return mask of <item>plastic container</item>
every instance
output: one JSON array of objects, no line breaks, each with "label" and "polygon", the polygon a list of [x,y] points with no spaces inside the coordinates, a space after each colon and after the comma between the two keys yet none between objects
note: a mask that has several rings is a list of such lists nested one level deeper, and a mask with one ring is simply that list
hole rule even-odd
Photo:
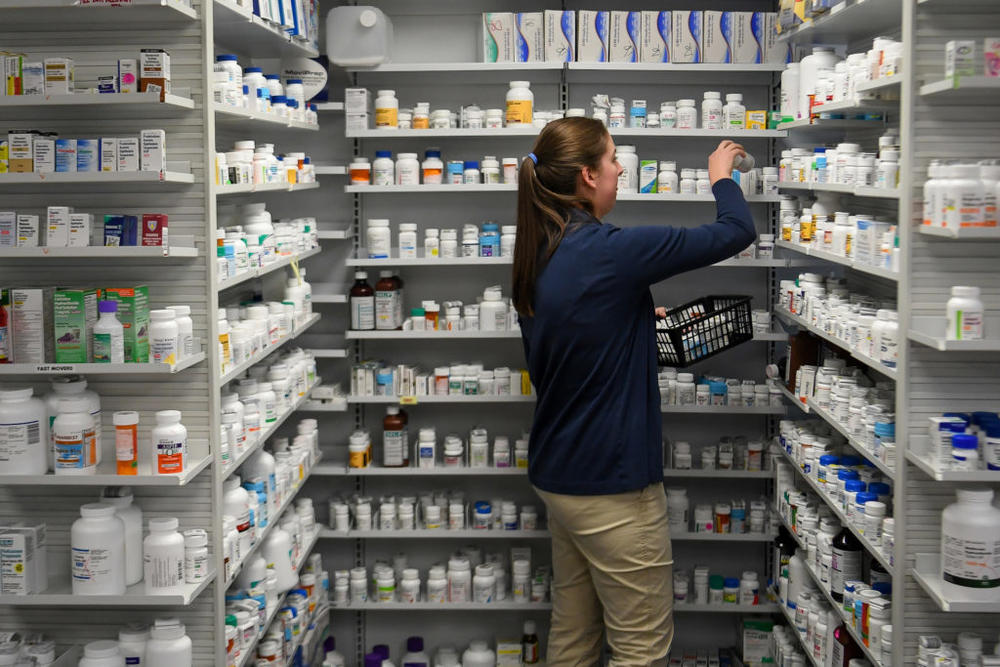
[{"label": "plastic container", "polygon": [[166,619],[156,619],[150,631],[150,639],[147,643],[146,650],[146,659],[142,667],[192,667],[192,641],[186,634],[184,624],[174,617]]},{"label": "plastic container", "polygon": [[372,174],[372,184],[376,186],[392,186],[395,182],[395,164],[392,159],[391,155],[391,151],[383,150],[377,150],[375,156],[375,158],[371,164]]},{"label": "plastic container", "polygon": [[980,298],[980,288],[973,286],[952,286],[951,291],[951,297],[947,303],[947,317],[946,340],[982,340],[985,334],[983,304]]},{"label": "plastic container", "polygon": [[118,303],[113,301],[100,300],[98,306],[99,318],[93,329],[93,357],[95,363],[110,363],[121,364],[125,362],[124,345],[124,327],[117,319]]},{"label": "plastic container", "polygon": [[49,470],[49,422],[46,405],[41,399],[33,397],[33,389],[29,387],[0,389],[0,475],[10,474],[43,475]]},{"label": "plastic container", "polygon": [[96,595],[117,596],[124,595],[126,586],[125,527],[113,506],[97,503],[81,505],[80,516],[71,526],[71,553],[72,591],[74,595]]},{"label": "plastic container", "polygon": [[462,654],[462,667],[495,667],[496,663],[496,655],[485,640],[473,640],[470,644],[469,648]]},{"label": "plastic container", "polygon": [[382,130],[398,130],[398,121],[399,103],[394,90],[378,90],[375,102],[375,129]]},{"label": "plastic container", "polygon": [[506,122],[508,126],[529,125],[533,123],[533,109],[534,97],[528,81],[511,81],[509,89],[506,95]]},{"label": "plastic container", "polygon": [[52,423],[52,439],[55,449],[55,475],[96,475],[98,446],[94,419],[90,411],[90,402],[85,398],[64,398],[59,400],[57,414]]},{"label": "plastic container", "polygon": [[[81,398],[86,400],[87,408],[93,419],[94,433],[94,439],[98,446],[94,450],[98,465],[102,460],[102,451],[100,445],[102,441],[102,414],[100,396],[95,392],[87,389],[88,384],[86,380],[80,376],[55,377],[51,382],[52,391],[44,396],[48,411],[50,433],[55,418],[59,412],[58,408],[60,399],[65,398]],[[50,456],[50,466],[55,460],[55,453],[54,448]]]},{"label": "plastic container", "polygon": [[623,169],[622,173],[618,176],[618,192],[633,193],[638,193],[639,173],[639,162],[635,146],[629,145],[620,145],[616,147],[616,159],[621,165]]},{"label": "plastic container", "polygon": [[421,169],[417,153],[398,153],[396,164],[396,184],[403,186],[415,186],[420,184],[420,177]]},{"label": "plastic container", "polygon": [[422,176],[424,184],[443,184],[444,164],[441,158],[441,151],[436,149],[430,149],[425,152],[425,158],[421,165]]},{"label": "plastic container", "polygon": [[391,249],[391,233],[389,225],[389,220],[385,219],[368,219],[366,236],[367,240],[368,257],[371,259],[385,259],[390,257]]},{"label": "plastic container", "polygon": [[943,594],[957,598],[984,601],[995,601],[1000,581],[997,565],[1000,560],[1000,551],[996,546],[1000,541],[1000,510],[992,505],[994,490],[987,488],[969,488],[956,490],[957,501],[945,507],[942,513],[941,570]]},{"label": "plastic container", "polygon": [[369,6],[337,6],[327,13],[326,22],[326,43],[331,45],[328,49],[328,56],[331,62],[342,67],[371,67],[388,61],[390,57],[390,49],[393,42],[393,24],[386,14],[379,9]]},{"label": "plastic container", "polygon": [[236,529],[239,535],[239,553],[248,554],[252,543],[252,535],[250,531],[249,498],[247,491],[241,487],[240,476],[233,476],[225,480],[223,487],[223,513],[234,518],[236,525]]},{"label": "plastic container", "polygon": [[162,517],[148,520],[149,534],[143,542],[144,572],[145,589],[148,595],[183,595],[185,582],[184,571],[185,549],[183,536],[177,530],[179,523],[175,517]]},{"label": "plastic container", "polygon": [[130,487],[109,486],[103,489],[99,502],[114,507],[118,518],[123,522],[125,533],[126,576],[126,585],[134,585],[143,579],[143,514],[141,508],[136,504]]},{"label": "plastic container", "polygon": [[[178,359],[183,359],[191,356],[195,354],[195,345],[193,333],[193,321],[190,316],[191,308],[187,305],[167,306],[167,310],[172,310],[175,314],[175,323],[178,328]],[[238,246],[245,248],[245,245]]]},{"label": "plastic container", "polygon": [[117,642],[113,640],[101,640],[88,643],[84,646],[82,658],[77,662],[78,667],[125,667],[126,663],[123,655]]},{"label": "plastic container", "polygon": [[145,657],[146,645],[150,635],[148,626],[137,623],[132,623],[121,629],[118,634],[118,645],[121,652],[124,657],[126,665],[145,665]]},{"label": "plastic container", "polygon": [[720,93],[716,91],[705,91],[701,109],[702,123],[702,129],[709,130],[719,130],[723,129],[723,106]]},{"label": "plastic container", "polygon": [[177,341],[179,333],[179,328],[175,321],[176,315],[173,311],[166,309],[150,310],[149,347],[150,363],[176,364],[178,357],[178,348]]},{"label": "plastic container", "polygon": [[182,412],[175,410],[162,410],[155,413],[156,425],[152,430],[151,440],[155,474],[179,474],[187,470],[187,431],[181,422]]}]

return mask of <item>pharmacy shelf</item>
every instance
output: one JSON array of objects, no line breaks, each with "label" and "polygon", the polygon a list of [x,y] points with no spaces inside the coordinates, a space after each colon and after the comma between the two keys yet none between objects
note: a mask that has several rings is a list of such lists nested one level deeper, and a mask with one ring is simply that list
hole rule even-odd
[{"label": "pharmacy shelf", "polygon": [[755,605],[747,605],[730,603],[714,604],[701,604],[690,602],[675,602],[672,607],[672,613],[705,613],[728,614],[770,614],[777,613],[779,605],[768,602]]},{"label": "pharmacy shelf", "polygon": [[[780,123],[777,128],[784,131],[797,131],[812,130],[817,132],[875,128],[884,123],[883,119],[839,119],[805,118],[797,120]],[[821,106],[814,109],[814,113],[821,113],[828,110]]]},{"label": "pharmacy shelf", "polygon": [[17,194],[52,190],[59,185],[64,192],[67,186],[83,186],[86,191],[93,191],[94,186],[99,186],[102,193],[120,193],[124,192],[135,193],[137,185],[150,184],[166,187],[180,187],[194,183],[194,174],[175,171],[137,171],[135,172],[90,172],[8,173],[0,175],[0,187],[7,191],[13,188],[18,190]]},{"label": "pharmacy shelf", "polygon": [[807,398],[807,405],[809,412],[819,417],[845,438],[852,449],[869,461],[890,480],[894,481],[895,471],[884,462],[875,458],[869,450],[854,436],[848,432],[832,413],[822,407],[811,398]]},{"label": "pharmacy shelf", "polygon": [[[711,194],[685,194],[663,193],[618,193],[616,202],[705,202],[716,203],[716,198]],[[745,200],[750,203],[775,203],[780,202],[780,195],[746,195]]]},{"label": "pharmacy shelf", "polygon": [[786,268],[790,266],[802,266],[806,264],[781,257],[743,258],[735,257],[715,263],[710,267],[717,268]]},{"label": "pharmacy shelf", "polygon": [[776,535],[768,533],[741,533],[743,534],[729,533],[689,532],[679,532],[671,531],[670,538],[672,542],[683,541],[704,542],[770,542],[774,540]]},{"label": "pharmacy shelf", "polygon": [[849,259],[823,249],[805,246],[779,239],[775,241],[775,245],[790,251],[843,266],[853,270],[893,281],[899,281],[899,273],[894,271]]},{"label": "pharmacy shelf", "polygon": [[787,333],[783,331],[776,331],[778,332],[756,333],[754,334],[753,341],[758,342],[776,342],[780,343],[787,342],[789,337]]},{"label": "pharmacy shelf", "polygon": [[727,469],[672,469],[668,468],[663,471],[664,478],[677,479],[689,478],[702,479],[762,479],[769,480],[774,477],[774,471],[758,471]]},{"label": "pharmacy shelf", "polygon": [[957,229],[951,228],[935,227],[927,225],[920,225],[915,228],[920,234],[960,241],[969,240],[1000,240],[1000,228],[965,228]]},{"label": "pharmacy shelf", "polygon": [[346,398],[348,404],[393,404],[406,405],[429,404],[473,404],[496,403],[534,403],[537,397],[533,395],[423,395],[419,396],[350,396]]},{"label": "pharmacy shelf", "polygon": [[78,119],[86,112],[99,113],[102,120],[147,119],[182,115],[195,108],[194,100],[175,94],[166,94],[160,103],[160,93],[104,94],[79,94],[0,96],[0,119],[9,120],[22,119],[29,115],[33,120],[48,119]]},{"label": "pharmacy shelf", "polygon": [[347,292],[349,288],[345,285],[332,283],[313,283],[311,300],[313,305],[322,304],[346,304],[348,300]]},{"label": "pharmacy shelf", "polygon": [[216,573],[214,569],[208,572],[203,580],[197,583],[184,584],[180,593],[172,594],[147,594],[144,581],[128,587],[124,595],[73,595],[71,578],[60,576],[54,580],[50,579],[46,592],[34,595],[0,595],[0,605],[19,607],[70,607],[93,608],[107,607],[152,608],[185,607],[193,603],[208,586],[215,580]]},{"label": "pharmacy shelf", "polygon": [[362,139],[374,139],[420,138],[424,139],[435,138],[485,138],[536,137],[542,129],[529,125],[499,128],[454,128],[432,129],[386,129],[346,130],[345,134],[347,138]]},{"label": "pharmacy shelf", "polygon": [[[450,467],[416,468],[412,467],[390,468],[371,466],[364,468],[352,468],[343,463],[328,463],[316,467],[313,474],[317,476],[340,477],[394,477],[398,476],[407,477],[436,477],[511,476],[527,476],[527,468],[509,467],[505,468],[485,467]],[[346,449],[346,444],[342,446]]]},{"label": "pharmacy shelf", "polygon": [[352,224],[348,223],[332,223],[328,224],[318,223],[316,232],[318,240],[348,240],[353,238]]},{"label": "pharmacy shelf", "polygon": [[70,259],[107,261],[112,260],[168,260],[197,258],[199,254],[197,247],[166,246],[88,246],[86,247],[34,247],[0,248],[0,260],[4,261],[57,259],[61,260]]},{"label": "pharmacy shelf", "polygon": [[906,453],[906,459],[926,475],[935,481],[956,483],[1000,483],[1000,471],[983,470],[973,471],[942,471],[932,464],[928,457],[930,448],[928,435],[915,435],[910,437],[909,444]]},{"label": "pharmacy shelf", "polygon": [[841,619],[857,645],[861,648],[868,660],[876,667],[881,667],[881,652],[878,657],[873,653],[869,647],[864,644],[860,630],[853,625],[852,617],[844,613],[843,608],[843,603],[835,600],[830,592],[828,584],[824,584],[816,570],[807,564],[805,568],[813,579],[815,585],[824,595],[827,601],[833,608]]},{"label": "pharmacy shelf", "polygon": [[[813,667],[824,667],[824,664],[818,660],[813,655],[813,646],[807,646],[805,638],[797,629],[794,613],[789,610],[786,605],[779,603],[775,605],[785,618],[788,625],[791,630],[791,634],[797,638],[801,651],[806,655],[809,662]],[[772,594],[775,598],[780,600],[778,593],[772,589]]]},{"label": "pharmacy shelf", "polygon": [[344,112],[344,102],[320,102],[316,104],[317,112]]},{"label": "pharmacy shelf", "polygon": [[603,72],[616,73],[625,72],[698,73],[715,72],[738,73],[767,73],[780,72],[785,69],[785,63],[652,63],[588,62],[570,62],[565,64],[568,71],[573,72]]},{"label": "pharmacy shelf", "polygon": [[513,193],[517,192],[517,184],[464,184],[460,185],[440,184],[431,184],[429,185],[414,185],[410,186],[398,185],[383,186],[367,185],[349,185],[344,188],[345,193],[364,194],[423,194],[442,193],[455,194],[464,193],[509,192]]},{"label": "pharmacy shelf", "polygon": [[80,363],[73,364],[49,363],[40,364],[26,363],[0,364],[0,376],[7,375],[57,375],[74,374],[97,375],[166,375],[178,373],[201,363],[206,357],[205,352],[198,352],[173,365],[153,363]]},{"label": "pharmacy shelf", "polygon": [[894,380],[897,376],[897,370],[883,365],[877,360],[856,350],[851,349],[846,342],[823,331],[799,316],[780,309],[775,309],[774,313],[778,318],[796,325],[835,346],[847,353],[854,359],[883,375]]},{"label": "pharmacy shelf", "polygon": [[731,130],[722,129],[718,130],[699,128],[695,129],[659,128],[609,128],[609,133],[614,137],[627,137],[640,138],[659,137],[682,138],[734,138],[747,139],[782,138],[787,137],[787,132],[780,130],[735,129]]},{"label": "pharmacy shelf", "polygon": [[390,540],[405,539],[435,540],[440,539],[549,539],[551,535],[548,530],[479,530],[473,529],[451,530],[446,528],[433,530],[424,529],[406,530],[371,530],[367,531],[353,530],[346,532],[339,531],[328,528],[322,528],[319,534],[321,539],[386,539]]},{"label": "pharmacy shelf", "polygon": [[322,247],[317,247],[299,254],[283,257],[263,267],[257,267],[236,276],[219,281],[217,287],[217,291],[221,292],[250,280],[257,279],[301,261],[317,255],[322,251]]},{"label": "pharmacy shelf", "polygon": [[825,192],[851,195],[859,197],[885,199],[899,199],[901,195],[901,188],[894,189],[867,187],[861,187],[839,184],[801,183],[785,182],[778,182],[778,190],[801,190],[819,192]]},{"label": "pharmacy shelf", "polygon": [[779,382],[777,385],[786,399],[790,401],[795,407],[799,408],[802,412],[807,413],[811,412],[808,405],[804,403],[791,391],[783,384]]},{"label": "pharmacy shelf", "polygon": [[315,189],[321,185],[317,182],[291,184],[282,182],[283,183],[251,184],[225,185],[217,186],[216,193],[219,196],[281,191],[294,192]]},{"label": "pharmacy shelf", "polygon": [[343,348],[323,348],[321,349],[311,348],[306,350],[317,359],[331,359],[335,358],[342,359],[347,357],[347,350]]},{"label": "pharmacy shelf", "polygon": [[887,558],[882,552],[880,548],[872,544],[857,528],[853,523],[849,521],[846,515],[835,499],[831,499],[827,493],[819,485],[817,481],[803,473],[798,463],[794,461],[788,452],[782,449],[782,453],[801,479],[810,487],[814,494],[823,500],[832,511],[842,526],[847,527],[863,546],[886,570],[890,575],[894,577],[894,569]]},{"label": "pharmacy shelf", "polygon": [[315,164],[312,169],[317,176],[334,175],[348,175],[348,167],[343,165],[323,164]]},{"label": "pharmacy shelf", "polygon": [[[914,316],[911,322],[911,327],[908,332],[908,338],[912,341],[942,352],[1000,352],[1000,339],[994,338],[989,338],[981,340],[948,340],[945,336],[947,323],[945,316],[938,317]],[[987,317],[984,323],[986,332],[994,332],[1000,330],[1000,318],[993,318]]]},{"label": "pharmacy shelf", "polygon": [[[898,106],[898,100],[890,99],[886,100],[880,99],[851,99],[838,102],[832,102],[814,107],[813,112],[819,114],[843,114],[866,115],[872,113],[880,113]],[[877,119],[862,119],[872,123]]]},{"label": "pharmacy shelf", "polygon": [[286,421],[294,413],[305,403],[309,400],[312,390],[321,383],[321,378],[317,377],[313,384],[306,390],[303,396],[297,398],[293,403],[290,408],[260,432],[256,443],[248,447],[227,465],[223,471],[223,478],[227,477],[236,470],[268,441]]},{"label": "pharmacy shelf", "polygon": [[885,91],[900,89],[905,78],[901,73],[896,75],[874,79],[867,81],[861,82],[855,85],[855,93],[879,93]]},{"label": "pharmacy shelf", "polygon": [[249,7],[240,9],[232,0],[214,0],[213,14],[214,34],[216,44],[235,49],[239,47],[250,50],[255,58],[301,57],[314,58],[319,56],[318,50],[306,42],[290,36],[285,29],[255,16]]},{"label": "pharmacy shelf", "polygon": [[780,33],[777,38],[779,42],[788,41],[800,43],[827,43],[850,42],[892,31],[898,31],[902,21],[901,0],[847,0],[835,5],[831,9],[812,20]]},{"label": "pharmacy shelf", "polygon": [[[941,573],[940,554],[918,553],[915,560],[915,566],[908,571],[942,612],[969,613],[1000,613],[1000,599],[995,594],[995,589],[988,589],[995,599],[991,601],[977,600],[970,596],[957,593],[945,588]],[[972,592],[984,589],[968,589]]]},{"label": "pharmacy shelf", "polygon": [[330,400],[319,400],[315,399],[305,402],[300,409],[301,411],[314,413],[319,412],[346,412],[348,404],[346,398],[339,398]]},{"label": "pharmacy shelf", "polygon": [[807,549],[807,544],[783,515],[775,508],[771,507],[771,511],[778,517],[781,523],[796,543],[798,547],[804,550]]},{"label": "pharmacy shelf", "polygon": [[319,125],[302,121],[293,120],[286,118],[282,119],[275,113],[260,112],[255,110],[239,108],[219,103],[213,101],[212,109],[216,116],[216,122],[246,127],[246,122],[251,120],[253,124],[259,123],[280,128],[313,131],[319,131]]},{"label": "pharmacy shelf", "polygon": [[[87,475],[59,475],[55,474],[33,475],[0,475],[0,485],[9,486],[53,486],[65,487],[88,486],[100,487],[126,484],[133,487],[184,487],[193,480],[212,463],[213,457],[207,454],[199,459],[188,460],[187,468],[184,472],[176,474],[153,474],[150,464],[140,465],[136,475],[119,475],[116,471],[116,463],[113,457],[99,465],[95,474]],[[198,447],[197,451],[208,451],[208,443],[191,443],[191,449]]]},{"label": "pharmacy shelf", "polygon": [[552,604],[548,602],[529,602],[499,601],[486,603],[472,602],[432,602],[424,601],[411,603],[405,602],[384,602],[370,601],[362,603],[337,604],[330,600],[332,612],[369,612],[373,611],[392,612],[437,611],[447,612],[454,611],[486,611],[547,612],[552,609]]},{"label": "pharmacy shelf", "polygon": [[919,94],[925,101],[952,104],[987,104],[1000,98],[1000,81],[997,77],[977,76],[966,76],[936,81],[922,85],[919,90]]},{"label": "pharmacy shelf", "polygon": [[786,415],[786,410],[784,406],[778,406],[764,405],[751,407],[730,405],[715,406],[711,405],[706,406],[692,405],[660,405],[661,413],[711,414],[735,414],[758,415]]},{"label": "pharmacy shelf", "polygon": [[349,66],[344,69],[350,73],[379,74],[409,73],[416,74],[427,72],[467,72],[476,73],[499,72],[526,72],[556,71],[564,69],[565,64],[561,62],[532,62],[526,63],[504,62],[495,63],[479,62],[433,62],[415,63],[401,62],[399,63],[386,63],[372,67]]},{"label": "pharmacy shelf", "polygon": [[296,338],[318,321],[322,317],[318,314],[314,313],[302,323],[298,324],[292,333],[282,338],[277,342],[260,351],[249,359],[237,365],[221,376],[219,383],[220,387],[237,378],[241,377],[244,372],[251,367],[261,362],[277,350],[290,341]]},{"label": "pharmacy shelf", "polygon": [[0,0],[0,8],[4,17],[4,27],[10,29],[30,29],[52,31],[71,31],[98,26],[102,28],[119,30],[127,26],[140,29],[165,23],[185,23],[198,19],[198,13],[182,0],[131,0],[126,7],[111,8],[99,3],[83,5],[77,0]]},{"label": "pharmacy shelf", "polygon": [[[398,249],[392,249],[390,258],[369,258],[367,248],[359,248],[355,257],[346,259],[346,266],[353,267],[423,267],[434,268],[448,266],[509,266],[513,264],[513,256],[475,257],[426,257],[423,250],[418,249],[416,258],[400,258]],[[802,265],[786,258],[731,258],[717,263],[711,266],[723,268],[784,268]],[[663,195],[619,195],[619,201],[657,200]],[[696,201],[716,201],[710,195]],[[760,199],[752,199],[749,201],[763,201]],[[693,201],[686,199],[682,201]]]},{"label": "pharmacy shelf", "polygon": [[347,340],[449,340],[472,339],[522,339],[520,330],[488,331],[474,330],[458,331],[436,330],[413,330],[403,331],[399,330],[383,331],[359,331],[347,330],[345,336]]}]

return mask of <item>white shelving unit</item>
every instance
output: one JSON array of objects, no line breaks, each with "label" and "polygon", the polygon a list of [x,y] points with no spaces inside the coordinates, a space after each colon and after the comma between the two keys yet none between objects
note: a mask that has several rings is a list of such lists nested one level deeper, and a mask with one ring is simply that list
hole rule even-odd
[{"label": "white shelving unit", "polygon": [[780,240],[775,241],[775,246],[800,254],[843,266],[857,271],[893,281],[898,280],[898,272],[843,257],[824,249],[801,245],[797,243]]},{"label": "white shelving unit", "polygon": [[206,353],[198,352],[175,364],[145,363],[72,363],[68,364],[52,363],[41,364],[21,363],[4,364],[0,366],[0,376],[32,374],[37,375],[59,375],[74,374],[97,375],[165,375],[175,374],[198,365],[206,359]]},{"label": "white shelving unit", "polygon": [[898,373],[897,369],[891,368],[884,365],[879,361],[857,350],[851,349],[846,342],[839,339],[818,328],[798,315],[782,310],[776,310],[775,314],[778,318],[795,325],[847,352],[852,358],[878,373],[894,380]]},{"label": "white shelving unit", "polygon": [[25,247],[0,249],[0,260],[7,261],[27,260],[32,262],[48,260],[98,260],[105,262],[112,260],[140,260],[147,261],[193,259],[198,257],[199,251],[194,247],[172,246],[120,246],[116,247],[96,246],[86,247]]}]

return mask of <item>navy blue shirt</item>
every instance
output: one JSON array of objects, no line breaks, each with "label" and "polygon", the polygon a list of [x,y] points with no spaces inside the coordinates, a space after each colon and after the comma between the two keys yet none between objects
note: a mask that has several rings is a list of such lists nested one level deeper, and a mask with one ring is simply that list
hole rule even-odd
[{"label": "navy blue shirt", "polygon": [[620,228],[602,222],[581,210],[574,210],[564,238],[536,279],[533,317],[521,317],[522,337],[530,375],[538,394],[530,442],[529,478],[535,486],[547,492],[575,495],[623,494],[663,480],[661,412],[658,386],[654,304],[649,286],[669,277],[732,257],[755,240],[756,234],[751,212],[737,183],[727,178],[712,186],[717,203],[717,221],[694,228],[655,226]]}]

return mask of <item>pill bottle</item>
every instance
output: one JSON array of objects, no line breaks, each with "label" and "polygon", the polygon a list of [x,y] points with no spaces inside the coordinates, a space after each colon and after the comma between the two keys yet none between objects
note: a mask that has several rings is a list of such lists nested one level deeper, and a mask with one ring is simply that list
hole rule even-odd
[{"label": "pill bottle", "polygon": [[494,568],[492,564],[485,563],[476,566],[472,584],[473,592],[473,601],[477,603],[491,603],[495,601],[496,585],[496,578],[494,574]]},{"label": "pill bottle", "polygon": [[439,109],[433,111],[430,116],[430,129],[435,129],[442,130],[452,128],[452,113],[446,109]]},{"label": "pill bottle", "polygon": [[481,183],[481,175],[478,161],[463,161],[463,175],[462,184],[467,185],[477,185]]},{"label": "pill bottle", "polygon": [[394,90],[378,90],[375,102],[375,128],[381,130],[394,130],[398,129],[398,123],[399,103]]},{"label": "pill bottle", "polygon": [[980,469],[980,458],[978,450],[979,443],[977,435],[956,433],[951,437],[952,453],[951,470],[967,472],[973,472]]},{"label": "pill bottle", "polygon": [[695,194],[697,189],[696,170],[686,168],[681,170],[681,173],[679,185],[679,194]]},{"label": "pill bottle", "polygon": [[723,129],[723,105],[721,101],[721,94],[716,91],[705,91],[702,105],[702,129],[709,130],[719,130]]},{"label": "pill bottle", "polygon": [[162,309],[150,311],[149,346],[151,363],[159,363],[171,365],[176,364],[178,349],[177,345],[179,329],[175,321],[176,316],[173,310]]},{"label": "pill bottle", "polygon": [[612,98],[610,107],[607,126],[612,129],[619,128],[625,128],[627,118],[624,100],[617,98]]},{"label": "pill bottle", "polygon": [[677,124],[678,114],[676,102],[671,101],[661,102],[659,114],[659,126],[665,128],[674,128]]},{"label": "pill bottle", "polygon": [[517,185],[518,167],[518,158],[506,157],[502,159],[502,169],[503,183]]},{"label": "pill bottle", "polygon": [[482,162],[482,179],[484,184],[500,184],[501,180],[500,163],[495,157],[490,156],[486,156]]},{"label": "pill bottle", "polygon": [[534,97],[528,81],[511,81],[509,89],[506,95],[506,122],[508,126],[526,124],[533,124],[533,109]]},{"label": "pill bottle", "polygon": [[521,559],[512,561],[512,591],[513,601],[519,603],[528,602],[530,598],[530,561]]},{"label": "pill bottle", "polygon": [[486,108],[484,118],[485,128],[490,129],[498,129],[503,127],[504,119],[504,111],[500,109],[492,108],[487,110]]},{"label": "pill bottle", "polygon": [[446,163],[446,174],[445,183],[451,185],[460,185],[463,183],[464,171],[464,161],[451,160]]},{"label": "pill bottle", "polygon": [[429,103],[423,102],[421,103],[417,103],[413,111],[412,124],[412,129],[429,129],[430,125],[430,118]]},{"label": "pill bottle", "polygon": [[184,537],[176,531],[180,522],[174,517],[151,518],[148,523],[149,534],[143,542],[144,578],[146,594],[151,595],[163,594],[168,595],[182,595],[185,581],[184,571],[185,553]]},{"label": "pill bottle", "polygon": [[402,571],[402,577],[399,583],[399,596],[400,602],[415,603],[420,601],[420,586],[419,571],[414,568],[407,568]]},{"label": "pill bottle", "polygon": [[366,232],[368,256],[371,259],[386,259],[390,257],[391,249],[391,233],[388,219],[369,219]]},{"label": "pill bottle", "polygon": [[150,667],[192,667],[192,641],[186,634],[185,626],[176,618],[166,619],[156,619],[150,630],[150,638],[146,648],[146,659],[143,665]]},{"label": "pill bottle", "polygon": [[668,522],[671,530],[678,532],[687,532],[689,529],[689,502],[685,488],[667,488],[667,510]]},{"label": "pill bottle", "polygon": [[151,436],[155,474],[176,474],[184,472],[187,468],[187,430],[181,423],[182,412],[175,410],[162,410],[155,413],[156,425],[152,430]]},{"label": "pill bottle", "polygon": [[742,102],[743,97],[741,93],[726,94],[726,103],[723,109],[723,123],[725,128],[731,130],[743,130],[745,126],[746,109]]},{"label": "pill bottle", "polygon": [[108,486],[103,489],[98,502],[114,507],[118,518],[123,522],[125,533],[125,563],[126,571],[125,578],[126,586],[130,586],[141,581],[143,577],[143,512],[135,502],[131,488],[127,486]]},{"label": "pill bottle", "polygon": [[399,227],[399,257],[412,259],[417,257],[417,225],[414,223],[402,223]]},{"label": "pill bottle", "polygon": [[[433,566],[428,570],[427,589],[427,601],[434,603],[444,603],[448,601],[448,581],[446,577],[446,572],[444,566]],[[434,505],[433,509],[438,509]]]},{"label": "pill bottle", "polygon": [[616,147],[616,160],[621,164],[623,171],[618,179],[618,191],[626,193],[638,193],[639,164],[635,146],[629,145],[620,145]]},{"label": "pill bottle", "polygon": [[734,577],[727,577],[724,579],[723,590],[723,597],[722,602],[725,603],[737,604],[739,600],[740,580]]},{"label": "pill bottle", "polygon": [[[77,662],[78,667],[122,667],[127,664],[117,642],[113,640],[100,640],[85,644],[83,651],[83,657]],[[14,665],[20,663],[10,662],[5,664]]]},{"label": "pill bottle", "polygon": [[979,487],[956,490],[957,501],[945,507],[942,513],[941,565],[942,587],[945,593],[963,598],[983,601],[995,599],[996,586],[1000,586],[1000,579],[995,565],[1000,557],[996,545],[1000,543],[1000,510],[992,505],[994,493],[992,489]]},{"label": "pill bottle", "polygon": [[131,623],[119,630],[118,637],[118,645],[125,661],[124,665],[144,665],[146,644],[150,635],[148,626],[140,623]]},{"label": "pill bottle", "polygon": [[396,184],[404,186],[415,186],[420,184],[420,164],[416,153],[398,153],[396,164]]},{"label": "pill bottle", "polygon": [[984,308],[980,296],[980,288],[973,286],[952,286],[951,291],[951,297],[946,304],[947,316],[946,340],[982,340],[985,334],[984,325]]},{"label": "pill bottle", "polygon": [[[395,164],[391,157],[391,151],[383,150],[378,150],[375,154],[375,160],[371,163],[372,175],[372,184],[376,186],[392,186],[395,182]],[[352,170],[352,185],[353,183],[353,168]]]},{"label": "pill bottle", "polygon": [[677,193],[679,186],[678,176],[676,170],[676,163],[671,161],[663,161],[659,163],[659,171],[657,179],[657,191],[660,193]]},{"label": "pill bottle", "polygon": [[190,529],[183,531],[184,549],[184,581],[189,584],[203,582],[208,575],[210,565],[207,547],[207,533],[202,529]]},{"label": "pill bottle", "polygon": [[448,601],[453,603],[458,602],[470,602],[472,591],[472,580],[471,565],[469,559],[464,557],[450,559],[448,563],[447,580],[448,578]]},{"label": "pill bottle", "polygon": [[681,99],[677,101],[676,120],[676,125],[677,129],[691,130],[697,128],[697,111],[694,99]]},{"label": "pill bottle", "polygon": [[80,516],[71,526],[71,545],[72,591],[74,595],[100,595],[119,596],[125,593],[126,583],[125,528],[114,507],[106,504],[94,503],[80,506]]},{"label": "pill bottle", "polygon": [[697,178],[695,188],[695,194],[706,195],[711,194],[711,183],[709,173],[707,169],[704,170],[700,169],[695,171]]},{"label": "pill bottle", "polygon": [[54,461],[56,475],[96,475],[97,459],[96,454],[98,447],[95,432],[95,423],[90,411],[90,402],[84,398],[61,398],[58,403],[56,416],[50,427],[55,450]]},{"label": "pill bottle", "polygon": [[984,201],[983,184],[979,177],[979,165],[951,165],[944,168],[946,178],[942,190],[943,227],[952,230],[968,229],[982,226],[984,220],[983,207]]},{"label": "pill bottle", "polygon": [[49,467],[49,422],[46,405],[42,400],[33,397],[33,389],[29,387],[17,388],[11,387],[0,390],[0,460],[3,464],[0,468],[0,475],[11,474],[29,474],[38,475],[45,474]]}]

